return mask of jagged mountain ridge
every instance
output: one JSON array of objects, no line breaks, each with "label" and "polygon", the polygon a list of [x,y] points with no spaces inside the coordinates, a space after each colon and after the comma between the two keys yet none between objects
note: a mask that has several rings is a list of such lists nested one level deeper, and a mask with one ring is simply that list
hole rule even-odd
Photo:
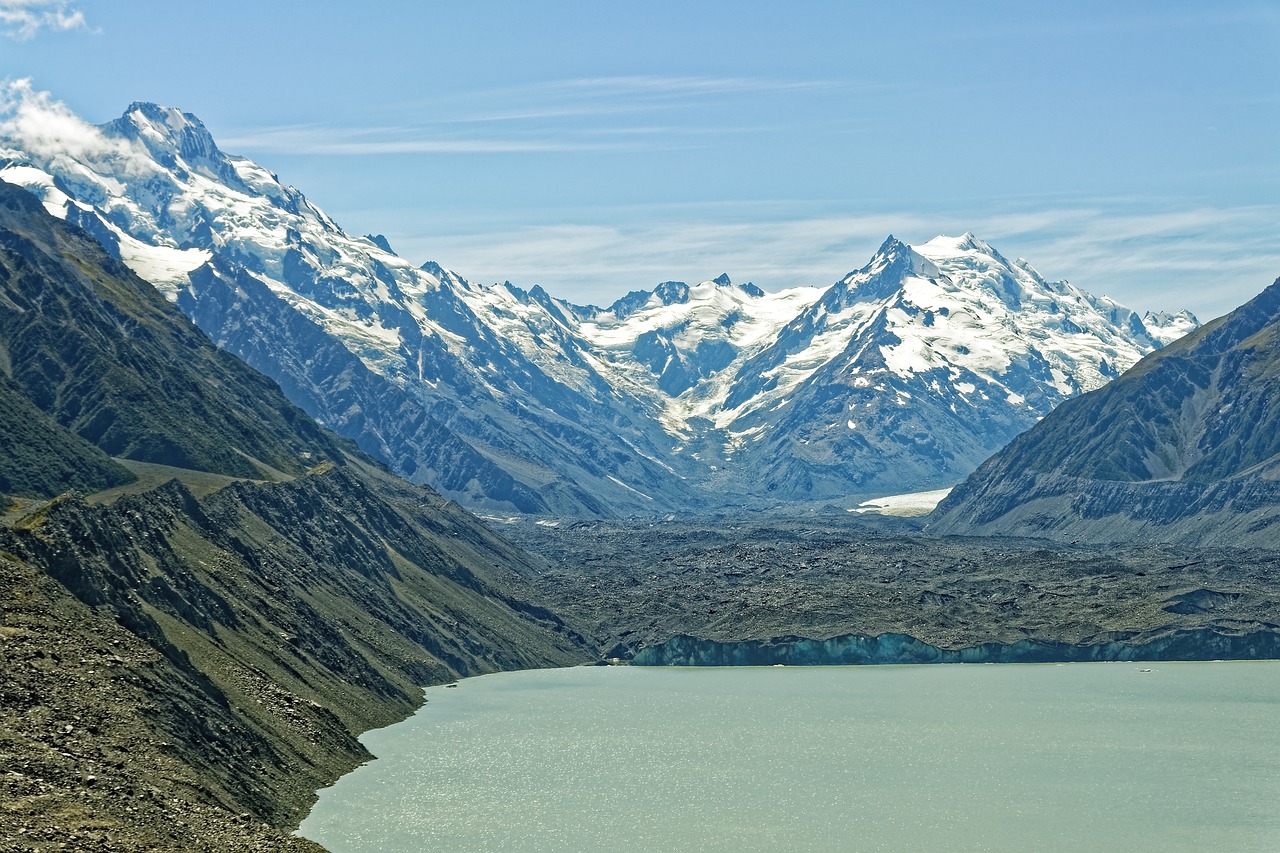
[{"label": "jagged mountain ridge", "polygon": [[1066,403],[979,468],[939,506],[929,528],[941,533],[1065,536],[1092,541],[1151,541],[1273,548],[1280,544],[1280,329],[1280,279],[1249,303],[1149,356],[1108,386]]},{"label": "jagged mountain ridge", "polygon": [[1100,386],[1159,344],[1134,312],[1062,282],[1047,282],[1024,261],[1009,262],[984,242],[967,233],[958,238],[940,237],[914,248],[890,237],[866,266],[846,277],[785,329],[775,343],[742,365],[727,401],[727,430],[744,439],[739,450],[744,467],[763,473],[764,488],[791,493],[800,490],[825,498],[838,497],[846,477],[866,491],[890,491],[904,476],[919,488],[947,487],[1071,395]]},{"label": "jagged mountain ridge", "polygon": [[[955,238],[940,237],[916,249],[890,237],[867,265],[825,290],[801,288],[765,295],[752,285],[734,286],[727,276],[693,286],[674,281],[624,297],[608,309],[555,303],[537,318],[587,339],[635,399],[648,398],[677,444],[672,454],[705,462],[704,481],[721,493],[787,500],[838,499],[857,492],[892,491],[906,481],[918,489],[950,485],[1063,400],[1100,385],[1159,345],[1177,323],[1195,323],[1190,314],[1151,319],[1154,332],[1131,310],[1062,282],[1048,282],[1023,261],[1011,262],[971,234]],[[715,366],[700,373],[690,365]],[[520,341],[519,328],[507,334]]]},{"label": "jagged mountain ridge", "polygon": [[[626,296],[607,308],[572,305],[537,288],[477,285],[432,262],[418,268],[393,253],[384,239],[348,235],[304,196],[252,161],[224,154],[197,118],[179,111],[139,102],[102,127],[82,126],[91,143],[76,146],[3,144],[0,177],[35,191],[51,211],[78,224],[171,297],[219,344],[275,378],[298,405],[402,474],[476,508],[570,515],[644,514],[719,504],[829,499],[950,484],[1062,399],[1107,380],[1195,318],[1134,313],[1008,261],[974,238],[934,241],[916,251],[890,238],[868,265],[827,289],[804,287],[771,294],[721,278],[693,285],[673,281]],[[951,348],[934,330],[969,329]],[[946,435],[927,434],[943,422]]]}]

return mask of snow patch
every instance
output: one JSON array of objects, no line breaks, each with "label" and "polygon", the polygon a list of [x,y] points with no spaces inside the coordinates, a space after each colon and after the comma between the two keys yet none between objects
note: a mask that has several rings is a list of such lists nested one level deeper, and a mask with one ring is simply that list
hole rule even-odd
[{"label": "snow patch", "polygon": [[71,198],[55,186],[53,177],[46,172],[35,167],[19,165],[0,169],[0,180],[22,187],[30,191],[42,200],[43,205],[49,214],[59,219],[66,219],[68,203],[72,203]]},{"label": "snow patch", "polygon": [[187,274],[211,260],[212,252],[197,248],[181,249],[160,245],[149,245],[121,232],[117,232],[120,238],[119,247],[121,258],[127,266],[140,277],[168,293],[172,290],[163,286],[168,285],[186,284]]},{"label": "snow patch", "polygon": [[862,502],[857,508],[851,508],[849,512],[868,513],[902,517],[912,517],[925,515],[932,511],[942,499],[948,495],[953,487],[949,487],[945,489],[885,496]]},{"label": "snow patch", "polygon": [[628,485],[619,479],[611,475],[607,475],[608,479],[618,485],[648,500],[653,500],[652,497]]}]

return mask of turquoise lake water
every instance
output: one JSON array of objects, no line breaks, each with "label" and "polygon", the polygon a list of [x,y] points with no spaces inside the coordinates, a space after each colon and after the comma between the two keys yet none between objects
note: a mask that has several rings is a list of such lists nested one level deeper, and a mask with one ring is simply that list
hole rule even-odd
[{"label": "turquoise lake water", "polygon": [[1280,662],[1262,662],[733,668],[586,667],[485,676],[427,690],[428,701],[413,718],[361,738],[377,758],[325,790],[299,832],[335,851],[866,851],[897,850],[1280,851]]}]

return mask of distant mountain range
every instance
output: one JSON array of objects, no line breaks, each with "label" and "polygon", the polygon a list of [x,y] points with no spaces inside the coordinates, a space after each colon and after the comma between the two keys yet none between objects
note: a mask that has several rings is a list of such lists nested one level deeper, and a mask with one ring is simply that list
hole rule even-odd
[{"label": "distant mountain range", "polygon": [[1279,279],[1251,302],[1148,357],[1106,387],[1065,403],[983,465],[942,502],[929,528],[936,533],[996,534],[1066,538],[1097,542],[1165,541],[1201,546],[1280,548],[1280,283]]},{"label": "distant mountain range", "polygon": [[1151,351],[1199,326],[1189,313],[1140,315],[1064,282],[1047,282],[1022,260],[1010,261],[975,236],[940,237],[915,248],[890,237],[866,265],[827,288],[803,287],[770,294],[724,276],[694,285],[674,281],[627,295],[606,308],[570,304],[536,288],[476,284],[432,262],[418,267],[397,256],[383,238],[350,236],[303,195],[248,159],[223,154],[198,118],[174,109],[137,102],[112,123],[78,126],[74,145],[55,137],[0,140],[0,178],[36,193],[50,212],[89,231],[111,253],[163,291],[218,344],[276,380],[293,402],[406,477],[476,509],[564,515],[612,516],[802,501],[828,501],[949,486],[1064,400],[1103,385]]}]

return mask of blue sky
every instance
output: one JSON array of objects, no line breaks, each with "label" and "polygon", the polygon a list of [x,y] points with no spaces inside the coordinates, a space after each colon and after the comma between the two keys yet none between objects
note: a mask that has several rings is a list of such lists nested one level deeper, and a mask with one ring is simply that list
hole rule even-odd
[{"label": "blue sky", "polygon": [[134,100],[150,100],[194,112],[228,152],[251,156],[300,189],[350,231],[384,233],[403,257],[440,262],[475,280],[536,284],[573,301],[602,303],[666,279],[701,280],[722,273],[769,288],[830,283],[862,264],[889,232],[911,243],[969,229],[1010,257],[1024,256],[1048,278],[1062,278],[1140,309],[1189,307],[1206,320],[1252,297],[1280,273],[1280,2],[977,3],[689,2],[256,2],[180,3],[145,0],[0,0],[0,80],[25,78],[93,123],[110,120]]}]

